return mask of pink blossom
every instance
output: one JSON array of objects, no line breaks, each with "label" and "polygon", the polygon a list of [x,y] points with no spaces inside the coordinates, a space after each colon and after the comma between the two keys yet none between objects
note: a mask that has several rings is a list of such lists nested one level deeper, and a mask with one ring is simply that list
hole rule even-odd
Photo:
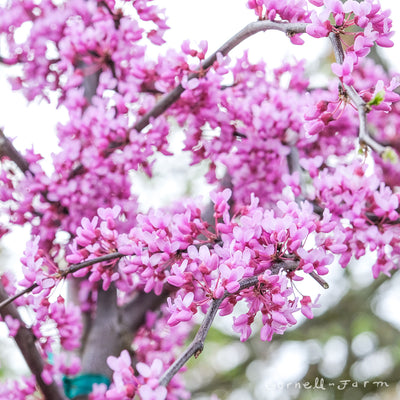
[{"label": "pink blossom", "polygon": [[55,323],[59,333],[61,344],[66,350],[72,350],[78,348],[80,344],[82,329],[81,317],[79,308],[71,304],[65,305],[64,299],[59,295],[56,302],[50,304],[48,311],[48,315]]},{"label": "pink blossom", "polygon": [[278,15],[282,20],[286,20],[291,22],[304,21],[308,21],[308,17],[307,2],[304,0],[287,0],[283,2],[274,0],[248,0],[248,7],[254,10],[259,19],[264,19],[275,20]]},{"label": "pink blossom", "polygon": [[214,213],[215,218],[219,218],[225,216],[229,209],[230,208],[228,202],[233,192],[229,189],[225,189],[224,191],[220,192],[214,192],[210,193],[210,197],[213,202],[215,205],[215,215]]},{"label": "pink blossom", "polygon": [[345,84],[350,85],[354,82],[352,77],[351,75],[353,71],[354,65],[356,61],[356,57],[354,53],[347,53],[347,54],[344,60],[343,64],[333,63],[332,66],[332,70]]},{"label": "pink blossom", "polygon": [[170,318],[168,320],[168,325],[174,326],[183,321],[189,321],[192,317],[196,310],[196,306],[194,302],[193,303],[194,298],[194,294],[192,292],[188,292],[182,299],[182,295],[177,295],[172,303],[171,298],[168,298],[168,307],[171,314]]},{"label": "pink blossom", "polygon": [[4,318],[4,320],[9,330],[9,332],[10,336],[14,337],[18,332],[19,329],[21,325],[20,321],[11,317],[10,315],[6,315]]},{"label": "pink blossom", "polygon": [[303,315],[310,319],[314,319],[313,318],[312,308],[320,307],[321,306],[317,304],[317,302],[320,296],[318,295],[315,301],[316,302],[312,302],[310,297],[308,296],[303,296],[303,297],[300,301],[301,307],[301,311]]},{"label": "pink blossom", "polygon": [[[238,290],[240,286],[239,281],[244,275],[244,268],[240,266],[235,268],[234,270],[230,269],[226,264],[222,264],[219,268],[221,280],[221,284],[225,287],[228,292],[233,293]],[[219,297],[221,296],[216,296]]]},{"label": "pink blossom", "polygon": [[374,198],[376,205],[374,209],[374,213],[378,216],[382,217],[385,216],[392,221],[397,219],[399,215],[397,211],[399,204],[399,199],[398,195],[392,193],[389,187],[385,187],[383,182],[381,183],[379,192],[377,191],[374,192]]},{"label": "pink blossom", "polygon": [[108,399],[119,400],[129,398],[134,398],[136,392],[138,387],[138,383],[137,379],[134,375],[133,369],[131,365],[131,359],[129,354],[127,350],[123,350],[119,357],[109,356],[107,360],[107,364],[113,371],[113,383],[110,389],[106,393],[106,398]]}]

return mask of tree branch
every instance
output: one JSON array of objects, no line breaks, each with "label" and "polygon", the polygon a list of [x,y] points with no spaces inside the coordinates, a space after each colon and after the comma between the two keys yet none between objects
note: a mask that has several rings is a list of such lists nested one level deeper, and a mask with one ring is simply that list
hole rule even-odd
[{"label": "tree branch", "polygon": [[[255,276],[243,279],[239,282],[240,288],[237,292],[233,293],[226,291],[221,298],[213,300],[193,340],[181,355],[168,369],[159,380],[159,385],[166,386],[170,382],[173,377],[186,363],[193,355],[197,358],[203,350],[205,340],[209,330],[222,302],[226,298],[239,293],[241,290],[255,286],[259,281],[259,276]],[[276,262],[272,265],[271,270],[274,275],[278,274],[282,269],[286,271],[293,271],[298,267],[299,263],[298,261],[290,260]]]},{"label": "tree branch", "polygon": [[[28,161],[22,156],[14,146],[10,140],[5,136],[4,132],[0,128],[0,159],[7,157],[16,164],[19,169],[26,175],[29,174],[33,176],[36,174],[30,170]],[[65,214],[66,210],[65,207],[61,206],[60,202],[56,201],[49,200],[47,191],[41,191],[40,193],[43,197],[46,202],[50,204],[56,204]],[[43,213],[34,210],[33,213],[37,216],[43,217]]]},{"label": "tree branch", "polygon": [[[201,64],[200,71],[189,75],[188,80],[198,78],[200,74],[206,72],[215,62],[219,53],[225,56],[238,45],[246,39],[259,32],[270,30],[278,30],[290,35],[298,33],[305,33],[307,24],[302,23],[275,22],[264,20],[250,23],[221,46]],[[135,124],[133,129],[139,132],[149,124],[151,118],[156,118],[166,111],[169,107],[177,101],[185,89],[184,89],[180,83],[177,87],[160,99],[158,103]]]},{"label": "tree branch", "polygon": [[5,135],[2,129],[0,129],[0,159],[7,157],[15,163],[21,171],[25,174],[29,171],[29,164],[26,160],[16,149],[12,143]]},{"label": "tree branch", "polygon": [[[147,311],[154,310],[158,308],[166,299],[170,291],[168,289],[163,291],[162,295],[157,295],[151,291],[150,293],[140,292],[128,303],[121,307],[120,312],[121,324],[126,332],[133,334],[142,326],[145,321],[145,315]],[[176,290],[171,287],[171,290]]]},{"label": "tree branch", "polygon": [[[367,114],[369,110],[367,103],[363,100],[359,94],[354,88],[353,86],[350,86],[343,83],[342,85],[346,92],[348,96],[352,101],[357,109],[359,118],[359,139],[360,143],[368,146],[377,153],[381,155],[387,148],[373,139],[368,131],[367,124]],[[329,38],[332,44],[337,64],[343,64],[345,55],[343,49],[340,39],[340,34],[332,32],[329,34]]]},{"label": "tree branch", "polygon": [[[89,260],[87,260],[78,264],[72,264],[69,268],[62,270],[56,274],[55,278],[59,279],[63,278],[70,274],[74,273],[84,268],[101,262],[108,261],[115,259],[121,258],[125,256],[124,254],[117,252],[108,254]],[[8,305],[17,299],[25,294],[29,293],[39,286],[37,281],[27,288],[8,298],[3,299],[0,303],[0,310]]]},{"label": "tree branch", "polygon": [[[259,32],[263,32],[269,30],[276,30],[284,32],[289,36],[299,33],[305,33],[307,24],[303,23],[276,22],[265,20],[250,23],[221,46],[201,64],[199,71],[189,75],[188,80],[198,78],[201,74],[204,75],[217,59],[217,54],[221,54],[225,57],[229,52],[246,39]],[[185,90],[180,83],[173,90],[166,94],[156,103],[154,107],[143,116],[131,129],[140,132],[149,125],[151,119],[156,118],[162,114],[178,100]],[[128,144],[127,140],[113,143],[105,150],[105,154],[110,155],[115,149]],[[85,172],[85,168],[80,164],[70,172],[69,179]]]},{"label": "tree branch", "polygon": [[96,312],[91,325],[89,334],[84,346],[81,363],[82,368],[81,373],[96,373],[104,375],[111,378],[112,372],[105,361],[108,356],[116,356],[121,352],[120,343],[120,337],[118,316],[117,295],[117,289],[113,283],[106,292],[99,287]]},{"label": "tree branch", "polygon": [[[22,354],[28,366],[35,377],[39,388],[46,400],[65,400],[64,396],[54,381],[48,385],[42,379],[41,374],[44,368],[44,362],[41,355],[38,350],[35,343],[36,339],[32,331],[28,329],[22,320],[15,305],[9,304],[0,309],[0,313],[3,319],[8,315],[14,319],[19,321],[20,325],[17,334],[13,337]],[[3,285],[0,282],[0,300],[4,300],[7,299],[7,294]]]}]

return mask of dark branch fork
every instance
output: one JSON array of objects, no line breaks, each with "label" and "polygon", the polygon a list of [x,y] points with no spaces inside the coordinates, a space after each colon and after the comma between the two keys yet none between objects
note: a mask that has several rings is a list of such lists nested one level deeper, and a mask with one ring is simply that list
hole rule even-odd
[{"label": "dark branch fork", "polygon": [[[159,380],[159,384],[165,386],[170,382],[173,377],[186,363],[192,356],[198,357],[203,350],[206,337],[210,328],[223,301],[227,298],[238,294],[242,290],[256,286],[259,282],[259,276],[252,276],[254,277],[244,278],[239,282],[240,288],[237,292],[232,294],[227,291],[224,294],[221,298],[212,300],[209,308],[193,340],[179,357],[168,369]],[[276,275],[282,270],[287,272],[296,270],[300,262],[292,260],[287,260],[285,261],[278,261],[271,266],[272,274]]]}]

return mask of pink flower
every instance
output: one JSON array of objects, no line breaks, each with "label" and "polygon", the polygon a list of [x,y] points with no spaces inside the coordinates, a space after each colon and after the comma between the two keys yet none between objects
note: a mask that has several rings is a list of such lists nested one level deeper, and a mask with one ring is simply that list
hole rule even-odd
[{"label": "pink flower", "polygon": [[144,384],[140,385],[139,390],[140,397],[144,400],[164,400],[167,394],[167,390],[164,386],[159,386],[159,378],[161,377],[163,370],[163,362],[159,359],[154,359],[150,366],[142,362],[139,362],[136,367],[141,377],[143,378]]},{"label": "pink flower", "polygon": [[398,195],[392,193],[391,189],[389,187],[385,187],[383,181],[380,185],[380,190],[374,192],[374,198],[376,205],[373,211],[376,215],[382,217],[386,217],[392,221],[396,220],[399,216],[397,210],[399,206],[399,199]]},{"label": "pink flower", "polygon": [[308,296],[303,296],[303,297],[300,301],[301,307],[301,311],[303,315],[310,319],[314,319],[313,318],[312,308],[321,307],[317,303],[320,296],[319,294],[314,302],[312,302],[310,297]]},{"label": "pink flower", "polygon": [[183,321],[189,321],[193,316],[196,311],[196,306],[194,302],[194,295],[191,291],[182,298],[180,294],[176,296],[173,303],[170,297],[167,299],[168,303],[168,308],[171,315],[168,321],[168,325],[174,326],[178,324]]},{"label": "pink flower", "polygon": [[254,320],[254,318],[247,315],[248,314],[243,314],[238,317],[234,317],[233,320],[234,321],[233,328],[235,331],[241,333],[240,340],[241,341],[243,342],[247,340],[252,332],[251,325]]},{"label": "pink flower", "polygon": [[134,375],[133,369],[131,365],[131,359],[129,354],[127,350],[123,350],[119,357],[109,356],[107,360],[107,364],[113,371],[113,381],[112,385],[106,394],[106,399],[118,400],[127,399],[133,399],[138,388],[139,383],[137,379]]},{"label": "pink flower", "polygon": [[225,189],[221,192],[212,192],[210,193],[210,197],[215,206],[214,205],[215,212],[214,214],[215,218],[219,218],[225,216],[229,210],[230,207],[228,202],[231,197],[232,193],[233,192],[229,189]]},{"label": "pink flower", "polygon": [[353,53],[347,53],[344,60],[343,64],[333,63],[331,67],[334,74],[335,73],[345,84],[349,85],[352,85],[354,81],[352,74],[357,58],[355,54]]},{"label": "pink flower", "polygon": [[11,337],[13,337],[17,334],[19,329],[21,325],[19,320],[13,318],[9,315],[4,316],[4,320],[9,330],[9,333]]},{"label": "pink flower", "polygon": [[138,392],[143,400],[163,400],[166,398],[167,394],[167,390],[166,388],[162,386],[158,386],[157,388],[153,388],[147,385],[141,385]]},{"label": "pink flower", "polygon": [[248,0],[248,7],[254,10],[259,19],[264,19],[275,20],[278,15],[281,20],[285,20],[291,22],[305,21],[308,22],[308,18],[309,14],[307,7],[307,2],[304,0],[287,0],[283,1],[271,0]]},{"label": "pink flower", "polygon": [[79,347],[82,333],[82,325],[80,309],[72,304],[65,305],[64,299],[59,295],[56,302],[50,304],[48,310],[48,315],[55,323],[58,330],[61,344],[66,350],[73,350]]},{"label": "pink flower", "polygon": [[188,260],[183,260],[183,261],[180,265],[176,263],[172,265],[171,270],[171,275],[167,277],[167,282],[174,286],[178,287],[182,287],[188,280],[188,277],[190,281],[190,273],[188,273],[184,274],[188,264]]},{"label": "pink flower", "polygon": [[[227,292],[233,293],[237,291],[240,287],[239,281],[243,277],[244,273],[244,268],[241,266],[236,266],[232,269],[225,264],[221,264],[219,268],[220,275],[221,281],[221,285],[226,288]],[[219,298],[223,293],[218,292],[217,298]]]}]

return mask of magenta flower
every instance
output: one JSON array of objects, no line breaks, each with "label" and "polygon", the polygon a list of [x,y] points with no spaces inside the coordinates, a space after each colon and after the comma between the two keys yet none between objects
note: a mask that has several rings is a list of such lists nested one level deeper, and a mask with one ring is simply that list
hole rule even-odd
[{"label": "magenta flower", "polygon": [[196,306],[194,302],[194,295],[191,291],[183,297],[179,293],[175,298],[172,303],[171,297],[167,299],[168,303],[168,309],[171,314],[168,320],[168,324],[173,327],[183,321],[189,321],[193,316],[196,311]]},{"label": "magenta flower", "polygon": [[393,194],[391,189],[389,187],[385,187],[384,183],[381,183],[379,191],[375,191],[373,195],[374,195],[374,200],[376,205],[373,210],[376,215],[381,217],[385,217],[392,221],[396,220],[399,216],[397,209],[398,209],[399,205],[399,194]]},{"label": "magenta flower", "polygon": [[21,324],[20,325],[20,321],[11,317],[10,315],[6,315],[4,318],[4,322],[5,322],[9,330],[9,334],[12,338],[13,337],[17,334]]},{"label": "magenta flower", "polygon": [[113,381],[112,385],[106,394],[106,398],[114,400],[129,399],[133,399],[138,388],[139,384],[138,380],[134,375],[133,369],[131,365],[131,359],[129,354],[127,350],[123,350],[119,357],[109,356],[107,360],[107,364],[113,371]]},{"label": "magenta flower", "polygon": [[320,296],[319,294],[314,302],[312,302],[310,297],[308,296],[303,296],[303,297],[300,301],[301,307],[301,311],[303,315],[310,319],[314,319],[313,318],[312,308],[321,307],[317,303]]},{"label": "magenta flower", "polygon": [[345,84],[349,85],[352,85],[354,81],[352,74],[357,58],[355,54],[356,53],[347,53],[344,60],[343,64],[333,63],[331,67],[334,74],[335,73]]},{"label": "magenta flower", "polygon": [[248,0],[248,7],[254,10],[259,19],[267,19],[273,21],[277,19],[278,16],[280,20],[292,22],[304,21],[308,21],[309,13],[307,7],[307,2],[304,0],[286,0],[282,1],[276,0]]}]

